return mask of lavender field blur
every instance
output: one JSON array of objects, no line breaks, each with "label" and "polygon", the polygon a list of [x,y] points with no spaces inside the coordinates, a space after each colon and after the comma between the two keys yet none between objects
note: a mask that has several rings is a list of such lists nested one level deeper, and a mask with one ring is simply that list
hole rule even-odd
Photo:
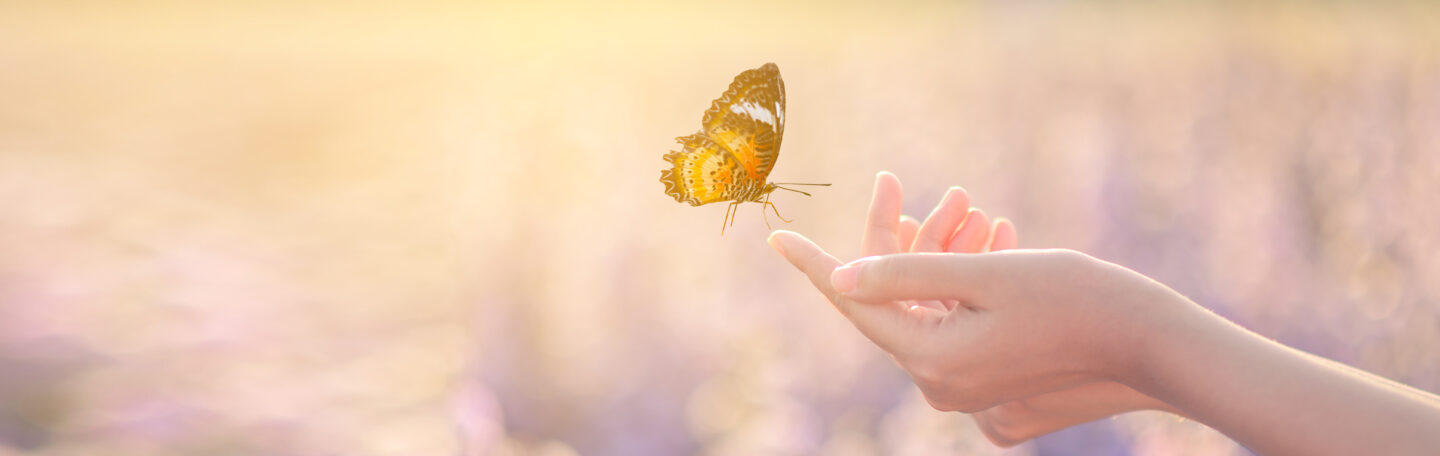
[{"label": "lavender field blur", "polygon": [[788,87],[787,131],[773,181],[834,183],[813,196],[775,195],[788,226],[853,260],[874,173],[890,169],[906,183],[908,214],[923,216],[948,185],[963,185],[985,211],[1015,220],[1023,247],[1070,247],[1131,267],[1266,336],[1436,393],[1440,384],[1440,8],[1427,3],[1195,2],[1069,4],[1058,2],[910,3],[881,8],[857,2],[592,5],[577,3],[8,2],[0,5],[0,455],[611,455],[1248,454],[1213,429],[1154,411],[1121,415],[1003,450],[986,442],[966,415],[933,411],[889,358],[864,339],[767,245],[759,205],[743,205],[733,229],[719,236],[725,205],[690,207],[667,197],[657,179],[675,137],[696,131],[703,110],[741,70],[776,62]]}]

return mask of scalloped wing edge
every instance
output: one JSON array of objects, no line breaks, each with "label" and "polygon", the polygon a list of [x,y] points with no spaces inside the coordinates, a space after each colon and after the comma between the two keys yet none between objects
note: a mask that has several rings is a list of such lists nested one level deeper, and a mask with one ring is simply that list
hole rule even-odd
[{"label": "scalloped wing edge", "polygon": [[[712,123],[717,116],[722,114],[721,106],[727,106],[733,104],[734,98],[740,95],[740,90],[756,79],[775,79],[779,92],[779,100],[782,111],[784,107],[784,86],[777,65],[772,62],[768,62],[760,67],[747,70],[736,76],[725,92],[719,97],[712,101],[711,106],[706,111],[702,119],[702,131],[707,131],[713,128]],[[783,134],[784,120],[783,111],[776,113],[778,120],[776,131]]]}]

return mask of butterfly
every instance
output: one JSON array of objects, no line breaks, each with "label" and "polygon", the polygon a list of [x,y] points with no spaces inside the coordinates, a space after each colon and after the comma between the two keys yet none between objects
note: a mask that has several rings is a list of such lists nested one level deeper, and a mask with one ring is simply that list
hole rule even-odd
[{"label": "butterfly", "polygon": [[784,187],[782,185],[806,185],[827,186],[831,184],[771,183],[766,181],[777,160],[785,123],[785,86],[775,63],[767,63],[758,68],[747,70],[738,75],[722,95],[714,100],[702,119],[702,129],[697,133],[676,138],[682,149],[665,154],[664,159],[672,164],[672,168],[661,170],[660,180],[665,186],[665,193],[680,202],[694,206],[730,200],[722,227],[722,236],[727,226],[732,226],[738,206],[744,202],[762,203],[762,216],[767,208],[772,209],[782,221],[791,222],[782,217],[768,197],[776,188],[811,196],[806,192]]}]

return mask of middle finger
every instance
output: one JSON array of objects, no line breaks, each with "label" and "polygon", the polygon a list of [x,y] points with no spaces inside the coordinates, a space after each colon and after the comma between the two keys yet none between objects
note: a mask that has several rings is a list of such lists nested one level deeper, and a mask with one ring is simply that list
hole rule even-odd
[{"label": "middle finger", "polygon": [[940,252],[951,235],[963,221],[970,206],[970,199],[967,193],[962,187],[950,187],[932,212],[922,224],[914,239],[913,245],[907,246],[912,253]]}]

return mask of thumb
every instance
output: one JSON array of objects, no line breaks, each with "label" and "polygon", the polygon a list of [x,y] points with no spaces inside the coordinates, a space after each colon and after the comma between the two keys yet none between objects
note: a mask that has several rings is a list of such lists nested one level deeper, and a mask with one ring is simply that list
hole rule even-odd
[{"label": "thumb", "polygon": [[830,278],[833,290],[846,298],[864,302],[877,302],[911,300],[968,300],[997,275],[985,254],[929,253],[917,253],[880,256],[863,258],[835,269]]}]

